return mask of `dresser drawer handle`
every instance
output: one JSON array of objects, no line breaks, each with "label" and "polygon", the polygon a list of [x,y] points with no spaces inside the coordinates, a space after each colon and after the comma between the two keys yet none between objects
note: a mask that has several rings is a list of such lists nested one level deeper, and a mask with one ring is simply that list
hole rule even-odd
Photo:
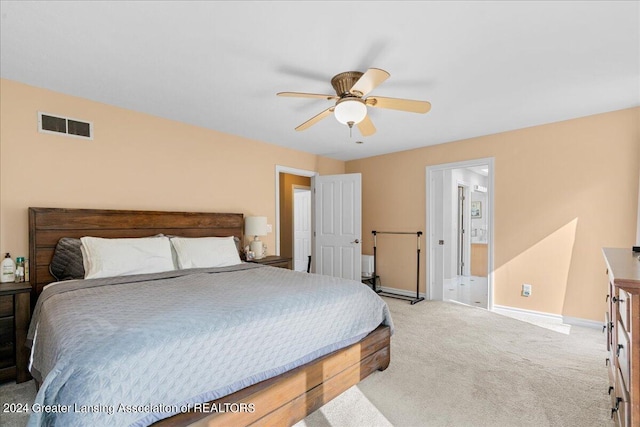
[{"label": "dresser drawer handle", "polygon": [[619,408],[619,404],[622,400],[623,399],[619,397],[617,398],[616,399],[616,406],[611,409],[611,419],[613,419],[615,413],[618,412]]},{"label": "dresser drawer handle", "polygon": [[611,393],[614,389],[614,388],[613,386],[609,386],[608,393],[608,395],[611,395]]},{"label": "dresser drawer handle", "polygon": [[[605,360],[605,366],[609,366],[610,360],[611,359],[607,358]],[[612,388],[611,386],[610,389]],[[609,393],[610,395],[610,392]]]},{"label": "dresser drawer handle", "polygon": [[625,347],[621,344],[618,344],[616,352],[616,354],[619,358],[620,353],[621,352],[619,351]]}]

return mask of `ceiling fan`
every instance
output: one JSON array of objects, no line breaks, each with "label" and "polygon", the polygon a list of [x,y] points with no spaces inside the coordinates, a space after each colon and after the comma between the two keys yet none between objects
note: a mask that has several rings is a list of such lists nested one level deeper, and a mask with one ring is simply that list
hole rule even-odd
[{"label": "ceiling fan", "polygon": [[369,68],[366,72],[350,71],[337,74],[331,80],[331,84],[336,91],[336,95],[329,95],[294,92],[283,92],[277,93],[278,96],[311,98],[319,98],[329,100],[336,100],[335,104],[298,126],[294,130],[301,131],[307,129],[332,113],[340,123],[348,125],[350,129],[356,124],[362,136],[369,136],[375,133],[376,129],[367,113],[367,106],[426,114],[431,108],[431,104],[426,101],[422,101],[374,96],[364,97],[391,76],[387,71],[375,68]]}]

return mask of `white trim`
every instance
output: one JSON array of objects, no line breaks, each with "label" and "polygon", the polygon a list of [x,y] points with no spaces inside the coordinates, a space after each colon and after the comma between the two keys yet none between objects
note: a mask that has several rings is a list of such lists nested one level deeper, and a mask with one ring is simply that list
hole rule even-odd
[{"label": "white trim", "polygon": [[537,320],[549,323],[561,324],[601,330],[603,326],[603,323],[595,320],[566,316],[550,313],[524,309],[508,306],[494,305],[493,312],[504,315],[509,316],[513,314],[528,318],[533,321]]},{"label": "white trim", "polygon": [[426,166],[426,210],[427,214],[426,237],[426,249],[424,255],[428,273],[427,272],[426,283],[428,299],[433,299],[431,286],[433,270],[429,256],[432,246],[432,207],[429,202],[430,194],[430,185],[432,172],[436,171],[488,165],[488,202],[489,206],[487,223],[489,230],[487,235],[488,253],[488,310],[493,311],[494,307],[494,236],[495,225],[494,223],[495,213],[495,158],[491,157],[457,162]]},{"label": "white trim", "polygon": [[[288,167],[287,166],[275,165],[275,247],[275,254],[280,256],[280,204],[279,181],[279,177],[280,173],[284,173],[301,176],[312,177],[319,175],[318,172]],[[313,189],[313,181],[312,183],[311,189]],[[312,206],[312,215],[313,213],[313,204]],[[312,230],[312,237],[313,235],[313,228]]]},{"label": "white trim", "polygon": [[[399,289],[390,287],[381,286],[377,289],[383,292],[387,292],[409,297],[415,297],[416,295],[415,291],[411,291],[403,289]],[[421,297],[426,297],[426,293],[419,293],[420,298]]]},{"label": "white trim", "polygon": [[589,319],[578,318],[567,316],[563,316],[563,322],[570,325],[574,326],[583,327],[602,330],[603,326],[603,322],[601,322]]},{"label": "white trim", "polygon": [[560,324],[564,323],[562,315],[519,308],[507,306],[498,305],[494,305],[493,312],[500,314],[507,315],[514,313],[516,314],[525,315],[530,318],[548,322],[556,323]]}]

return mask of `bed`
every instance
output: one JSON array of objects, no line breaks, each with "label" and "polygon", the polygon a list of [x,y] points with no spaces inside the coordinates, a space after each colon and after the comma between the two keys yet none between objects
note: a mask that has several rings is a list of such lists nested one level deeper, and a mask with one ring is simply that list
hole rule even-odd
[{"label": "bed", "polygon": [[[30,338],[34,343],[31,370],[40,386],[35,404],[72,413],[43,413],[31,417],[31,425],[148,425],[171,426],[194,425],[292,425],[373,372],[389,365],[392,322],[385,303],[366,286],[356,282],[247,263],[223,268],[200,268],[143,275],[62,282],[42,289],[55,280],[48,269],[59,239],[84,237],[125,238],[165,235],[192,237],[229,236],[243,237],[243,214],[41,208],[29,208],[29,254],[32,261],[31,283],[34,308]],[[353,319],[338,319],[337,312],[351,312]],[[257,350],[241,348],[248,342],[257,345]],[[311,341],[315,348],[304,348],[304,341]],[[160,344],[148,338],[155,335]]]}]

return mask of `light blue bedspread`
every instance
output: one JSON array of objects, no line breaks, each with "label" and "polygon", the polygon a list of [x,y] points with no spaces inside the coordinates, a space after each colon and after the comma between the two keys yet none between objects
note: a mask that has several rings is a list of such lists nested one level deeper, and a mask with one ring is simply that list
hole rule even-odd
[{"label": "light blue bedspread", "polygon": [[367,286],[358,282],[252,264],[243,264],[233,268],[188,270],[147,275],[59,283],[48,288],[40,295],[27,340],[33,340],[32,373],[36,379],[44,380],[36,398],[29,421],[29,426],[143,426],[178,413],[194,403],[210,401],[279,374],[358,341],[381,324],[393,326],[386,302]]}]

